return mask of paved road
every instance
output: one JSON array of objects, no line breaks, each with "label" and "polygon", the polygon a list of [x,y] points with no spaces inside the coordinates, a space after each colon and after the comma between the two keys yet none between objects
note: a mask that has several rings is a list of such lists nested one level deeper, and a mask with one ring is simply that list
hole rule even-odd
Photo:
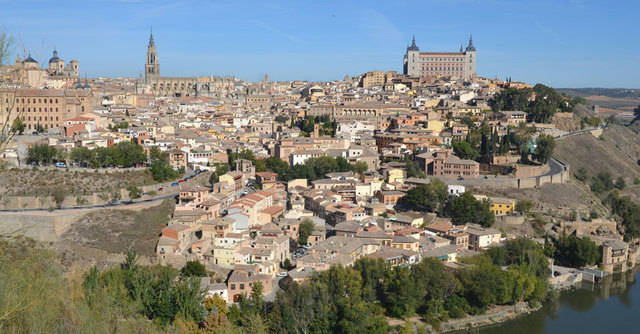
[{"label": "paved road", "polygon": [[608,124],[605,124],[598,127],[589,128],[575,131],[556,136],[553,137],[558,140],[559,140],[563,139],[567,137],[578,135],[585,133],[587,133],[594,130],[603,129],[607,128]]},{"label": "paved road", "polygon": [[[101,208],[105,208],[123,206],[133,205],[163,200],[171,198],[175,198],[179,194],[179,190],[173,193],[163,195],[148,199],[131,201],[118,201],[102,204],[91,205],[77,206],[57,208],[53,211],[68,210],[86,209]],[[0,212],[30,212],[47,211],[51,210],[48,208],[29,208],[25,209],[4,209],[0,210]]]}]

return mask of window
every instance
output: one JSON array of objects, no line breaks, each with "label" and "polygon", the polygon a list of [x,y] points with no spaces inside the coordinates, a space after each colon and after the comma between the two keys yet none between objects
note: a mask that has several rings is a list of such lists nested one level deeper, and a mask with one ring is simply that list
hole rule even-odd
[{"label": "window", "polygon": [[243,290],[244,290],[245,287],[243,283],[240,284],[240,289]]},{"label": "window", "polygon": [[231,290],[235,290],[236,286],[235,284],[231,284]]}]

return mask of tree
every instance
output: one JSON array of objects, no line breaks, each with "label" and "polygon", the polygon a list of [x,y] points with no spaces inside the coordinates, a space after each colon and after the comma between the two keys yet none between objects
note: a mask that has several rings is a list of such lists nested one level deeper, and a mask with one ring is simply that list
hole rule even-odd
[{"label": "tree", "polygon": [[623,190],[626,186],[626,184],[624,178],[621,176],[619,176],[616,180],[615,184],[615,188],[620,189],[618,190]]},{"label": "tree", "polygon": [[6,64],[9,59],[14,43],[14,41],[13,37],[9,35],[3,30],[0,34],[0,65],[2,65]]},{"label": "tree", "polygon": [[521,213],[528,213],[534,206],[534,202],[530,200],[522,200],[518,201],[515,208],[516,210],[517,211]]},{"label": "tree", "polygon": [[313,221],[308,218],[305,218],[300,224],[298,231],[299,231],[298,239],[298,243],[302,245],[306,245],[308,242],[308,238],[312,233],[314,229],[314,225]]},{"label": "tree", "polygon": [[583,167],[579,167],[574,173],[574,177],[578,180],[583,182],[587,180],[589,177],[587,169]]},{"label": "tree", "polygon": [[27,163],[32,163],[49,164],[53,161],[57,154],[57,150],[54,146],[50,146],[46,144],[34,144],[28,148],[27,157]]},{"label": "tree", "polygon": [[399,208],[409,210],[433,212],[439,212],[444,206],[448,196],[446,184],[438,179],[433,179],[428,185],[420,185],[408,191],[407,194],[400,199],[397,204]]},{"label": "tree", "polygon": [[279,123],[283,124],[287,122],[289,119],[290,118],[284,115],[278,115],[275,119],[276,122]]},{"label": "tree", "polygon": [[65,199],[67,195],[67,193],[64,188],[60,187],[56,187],[53,191],[52,196],[57,208],[60,208]]},{"label": "tree", "polygon": [[413,160],[408,160],[406,164],[407,173],[407,177],[425,178],[425,174],[424,170],[421,169],[419,163]]},{"label": "tree", "polygon": [[83,165],[87,165],[90,164],[93,159],[94,154],[91,150],[86,147],[77,147],[72,150],[70,155],[70,159],[75,162]]},{"label": "tree", "polygon": [[17,117],[16,117],[13,122],[11,129],[11,131],[18,134],[18,135],[22,135],[24,132],[26,126],[24,122],[21,118]]},{"label": "tree", "polygon": [[587,237],[580,238],[574,235],[567,236],[563,233],[555,243],[555,247],[556,251],[554,255],[559,264],[571,267],[581,267],[595,264],[599,262],[601,257],[601,253],[597,245]]},{"label": "tree", "polygon": [[538,161],[544,164],[546,164],[551,157],[553,153],[555,146],[555,140],[551,135],[543,134],[538,136],[536,142],[535,156]]},{"label": "tree", "polygon": [[208,297],[204,299],[204,303],[205,309],[209,312],[213,312],[226,315],[228,311],[227,306],[227,304],[225,300],[217,294],[213,294],[215,295]]},{"label": "tree", "polygon": [[474,149],[468,141],[457,141],[452,144],[455,155],[463,159],[466,159],[475,160],[479,155],[478,151]]},{"label": "tree", "polygon": [[130,199],[132,199],[139,198],[142,194],[142,190],[136,186],[132,184],[131,184],[126,187]]},{"label": "tree", "polygon": [[228,164],[220,163],[216,163],[214,166],[215,168],[211,175],[209,179],[209,183],[213,185],[214,184],[219,182],[219,177],[229,172],[229,166]]},{"label": "tree", "polygon": [[495,216],[490,209],[490,200],[479,200],[474,197],[471,192],[468,191],[459,196],[452,196],[446,203],[443,213],[444,215],[452,218],[453,222],[460,224],[470,223],[472,222],[481,224],[482,226],[489,227],[495,223]]},{"label": "tree", "polygon": [[207,273],[206,269],[204,265],[198,261],[187,261],[185,265],[181,270],[182,275],[186,277],[206,277]]},{"label": "tree", "polygon": [[353,163],[352,169],[355,174],[361,174],[368,170],[368,166],[366,162],[362,161],[359,161],[354,164]]}]

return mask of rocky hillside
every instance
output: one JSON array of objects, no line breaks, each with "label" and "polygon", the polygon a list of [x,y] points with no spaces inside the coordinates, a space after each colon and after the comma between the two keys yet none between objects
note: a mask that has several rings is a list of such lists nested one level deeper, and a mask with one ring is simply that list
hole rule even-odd
[{"label": "rocky hillside", "polygon": [[632,184],[634,179],[640,176],[640,167],[637,162],[640,158],[640,137],[633,127],[627,127],[620,125],[610,125],[599,139],[590,134],[584,134],[566,138],[557,142],[556,148],[554,154],[555,157],[569,163],[574,172],[580,168],[585,168],[589,175],[596,175],[601,172],[608,172],[614,177],[623,176],[628,184]]}]

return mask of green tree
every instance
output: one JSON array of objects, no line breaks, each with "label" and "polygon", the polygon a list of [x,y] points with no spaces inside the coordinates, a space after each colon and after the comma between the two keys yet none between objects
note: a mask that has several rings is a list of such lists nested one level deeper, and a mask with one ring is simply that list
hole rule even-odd
[{"label": "green tree", "polygon": [[354,164],[353,163],[352,169],[355,174],[361,174],[368,170],[368,166],[366,162],[362,161],[359,161]]},{"label": "green tree", "polygon": [[34,162],[45,165],[49,164],[53,161],[57,154],[57,150],[55,147],[44,144],[34,144],[28,148],[27,157],[27,163],[32,163]]},{"label": "green tree", "polygon": [[599,262],[601,257],[601,253],[597,245],[587,237],[580,238],[574,235],[565,236],[563,233],[555,243],[555,247],[556,251],[554,255],[559,264],[571,267],[581,267],[595,264]]},{"label": "green tree", "polygon": [[408,160],[406,164],[407,173],[407,177],[410,177],[423,178],[426,176],[424,170],[421,169],[419,163],[413,160]]},{"label": "green tree", "polygon": [[64,188],[60,187],[55,187],[53,191],[52,196],[57,208],[60,208],[65,200],[67,195],[67,191]]},{"label": "green tree", "polygon": [[474,222],[486,227],[492,226],[495,222],[495,216],[490,209],[490,201],[486,199],[484,200],[478,200],[468,191],[459,196],[452,196],[446,203],[443,213],[446,216],[451,217],[455,223],[460,224]]},{"label": "green tree", "polygon": [[532,209],[534,208],[534,202],[530,200],[519,200],[516,205],[515,210],[521,213],[527,213]]},{"label": "green tree", "polygon": [[538,136],[536,141],[536,145],[535,154],[537,160],[544,164],[548,162],[552,155],[555,147],[555,142],[554,138],[550,135],[543,134]]},{"label": "green tree", "polygon": [[433,179],[428,185],[420,185],[408,191],[407,194],[400,199],[397,204],[399,208],[409,210],[433,212],[439,212],[444,206],[448,196],[446,184],[438,179]]},{"label": "green tree", "polygon": [[187,261],[185,265],[181,270],[182,275],[186,277],[206,277],[207,273],[206,269],[204,265],[198,261]]},{"label": "green tree", "polygon": [[21,136],[24,132],[26,126],[24,122],[20,117],[16,117],[13,122],[11,128],[11,132],[16,133]]},{"label": "green tree", "polygon": [[587,180],[589,177],[589,175],[587,169],[583,167],[579,167],[574,173],[574,177],[578,180],[583,182]]},{"label": "green tree", "polygon": [[219,177],[229,172],[229,165],[222,163],[217,163],[213,166],[215,167],[209,179],[209,183],[213,185],[214,184],[219,182]]},{"label": "green tree", "polygon": [[127,186],[126,189],[128,192],[129,198],[132,199],[139,198],[142,194],[142,190],[135,185],[131,184]]},{"label": "green tree", "polygon": [[275,119],[275,120],[277,123],[286,124],[289,119],[290,118],[284,115],[278,115]]},{"label": "green tree", "polygon": [[308,237],[313,233],[314,229],[314,223],[310,219],[306,218],[300,223],[298,237],[298,243],[302,245],[306,245],[308,242]]},{"label": "green tree", "polygon": [[478,158],[479,154],[477,150],[473,148],[471,144],[467,141],[457,141],[453,143],[453,150],[455,154],[455,155],[463,159],[467,159],[474,160]]}]

